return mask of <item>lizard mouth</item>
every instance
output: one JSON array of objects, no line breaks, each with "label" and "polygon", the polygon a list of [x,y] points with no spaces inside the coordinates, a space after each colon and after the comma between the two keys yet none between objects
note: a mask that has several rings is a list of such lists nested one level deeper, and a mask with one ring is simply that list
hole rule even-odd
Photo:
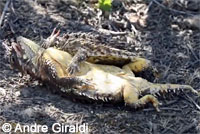
[{"label": "lizard mouth", "polygon": [[19,44],[13,42],[12,41],[11,46],[7,46],[7,51],[9,51],[9,53],[10,53],[8,57],[8,61],[10,64],[11,69],[16,68],[21,71],[25,69],[23,69],[23,64],[24,58],[23,60],[24,54],[23,50]]},{"label": "lizard mouth", "polygon": [[24,54],[23,50],[20,45],[16,43],[13,43],[11,44],[13,49],[16,54],[16,55],[18,58],[22,58],[23,56],[23,52]]},{"label": "lizard mouth", "polygon": [[11,43],[6,40],[7,41],[5,41],[2,43],[5,50],[5,54],[4,56],[7,60],[9,62],[11,70],[12,69],[17,68],[19,71],[24,72],[25,72],[25,64],[27,60],[28,59],[24,59],[27,57],[25,51],[20,44],[13,42]]}]

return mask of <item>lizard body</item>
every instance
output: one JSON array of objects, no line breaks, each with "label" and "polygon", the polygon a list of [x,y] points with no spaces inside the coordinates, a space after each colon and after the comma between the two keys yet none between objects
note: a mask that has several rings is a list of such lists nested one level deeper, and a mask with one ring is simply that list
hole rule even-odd
[{"label": "lizard body", "polygon": [[[22,42],[14,43],[10,47],[4,43],[4,47],[5,45],[9,54],[7,54],[8,59],[14,58],[16,60],[9,60],[14,67],[18,69],[22,72],[26,72],[32,76],[40,80],[45,83],[46,82],[51,84],[64,94],[73,95],[90,99],[95,100],[99,100],[112,103],[117,102],[124,102],[128,106],[134,108],[138,108],[142,107],[148,103],[152,103],[158,112],[159,111],[158,107],[160,104],[156,96],[168,93],[180,91],[188,92],[192,92],[196,94],[200,94],[189,85],[167,84],[158,84],[152,83],[140,77],[136,77],[132,71],[129,66],[125,65],[121,68],[111,65],[107,65],[95,64],[85,61],[80,64],[80,72],[75,72],[74,76],[70,76],[66,70],[70,64],[73,58],[70,54],[66,52],[52,47],[45,49],[32,49],[35,48],[39,48],[36,43],[31,43],[27,42],[27,39],[23,40],[23,37],[20,37]],[[142,71],[141,67],[136,67],[141,69],[136,71]],[[135,66],[140,65],[136,63]]]},{"label": "lizard body", "polygon": [[136,62],[141,63],[142,61],[142,67],[144,72],[147,69],[151,70],[156,72],[150,61],[146,59],[140,57],[136,54],[128,51],[110,47],[103,44],[95,44],[91,39],[87,39],[85,36],[81,36],[77,38],[72,35],[68,34],[64,34],[60,36],[58,34],[60,33],[55,33],[55,28],[53,32],[53,33],[45,40],[41,46],[45,48],[54,47],[67,52],[71,54],[73,58],[67,70],[68,70],[69,74],[73,74],[79,70],[79,64],[84,61],[87,61],[92,63],[99,64],[113,65],[121,67],[124,65],[129,64],[131,69],[135,73],[137,73],[137,71],[131,64]]}]

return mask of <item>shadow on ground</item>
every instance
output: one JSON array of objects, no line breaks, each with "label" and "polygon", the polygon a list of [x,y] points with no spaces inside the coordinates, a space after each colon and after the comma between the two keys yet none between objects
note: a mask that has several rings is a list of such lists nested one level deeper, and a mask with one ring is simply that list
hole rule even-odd
[{"label": "shadow on ground", "polygon": [[[94,37],[98,37],[100,42],[118,48],[136,52],[144,56],[153,61],[161,73],[160,77],[152,81],[163,83],[169,83],[188,84],[196,88],[200,87],[200,72],[199,64],[200,54],[199,37],[200,35],[198,30],[185,29],[181,27],[174,22],[176,17],[181,17],[183,15],[168,11],[163,9],[154,3],[149,7],[148,16],[146,19],[148,25],[146,27],[136,26],[135,32],[131,26],[139,24],[133,23],[123,17],[128,13],[135,12],[137,6],[149,6],[150,2],[146,3],[140,2],[138,3],[132,2],[117,6],[112,15],[112,22],[102,18],[99,19],[97,14],[99,11],[94,10],[92,5],[89,7],[85,7],[84,3],[73,3],[62,0],[55,2],[51,0],[44,2],[40,1],[18,0],[14,0],[13,5],[14,13],[8,15],[7,22],[5,22],[3,28],[0,32],[0,40],[9,39],[20,35],[38,41],[49,36],[56,25],[62,32],[77,33],[82,32],[95,34]],[[44,87],[40,86],[34,81],[29,81],[27,77],[20,78],[18,73],[9,69],[9,66],[3,57],[3,49],[0,45],[0,73],[1,96],[0,101],[1,106],[0,115],[2,119],[1,123],[8,122],[26,124],[31,124],[35,123],[48,125],[49,127],[58,122],[63,123],[79,124],[88,123],[91,133],[139,133],[154,134],[159,133],[161,134],[192,133],[196,134],[199,130],[199,110],[192,101],[193,99],[198,105],[200,101],[196,96],[189,94],[189,98],[183,93],[178,96],[173,97],[159,98],[163,104],[160,109],[162,110],[159,114],[153,109],[151,105],[142,110],[131,110],[121,106],[113,106],[104,104],[87,104],[70,100],[62,97],[49,91]],[[105,34],[98,32],[99,28],[106,28],[113,31],[127,32],[127,35],[119,35]],[[126,21],[123,24],[120,20]],[[135,7],[132,9],[129,7]]]}]

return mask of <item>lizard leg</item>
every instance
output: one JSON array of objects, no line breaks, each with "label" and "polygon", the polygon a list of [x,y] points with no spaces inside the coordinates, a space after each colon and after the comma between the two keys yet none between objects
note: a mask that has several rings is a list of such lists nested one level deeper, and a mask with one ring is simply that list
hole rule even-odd
[{"label": "lizard leg", "polygon": [[138,77],[142,77],[152,82],[153,79],[154,81],[154,79],[159,77],[159,74],[157,70],[151,63],[149,60],[142,58],[137,57],[135,58],[131,61],[131,62],[127,64],[122,67],[124,70],[128,70],[129,67],[131,71],[133,71],[137,78]]},{"label": "lizard leg", "polygon": [[158,107],[162,104],[160,103],[159,102],[156,97],[155,97],[152,95],[146,95],[136,101],[134,102],[125,103],[129,106],[135,108],[139,108],[144,106],[148,103],[152,103],[152,104],[158,113],[160,110]]},{"label": "lizard leg", "polygon": [[86,88],[93,89],[94,87],[92,83],[90,83],[90,81],[86,79],[82,79],[77,77],[68,77],[68,76],[65,70],[66,68],[64,67],[57,61],[47,53],[44,52],[42,56],[42,57],[39,58],[40,61],[38,62],[40,67],[41,76],[43,80],[47,80],[53,83],[57,86],[59,86],[69,88],[80,88],[84,89]]},{"label": "lizard leg", "polygon": [[137,57],[135,58],[129,63],[123,66],[124,68],[128,68],[127,67],[131,69],[134,73],[136,73],[140,72],[144,70],[150,66],[151,66],[151,62],[149,60],[142,58]]},{"label": "lizard leg", "polygon": [[132,74],[130,75],[135,76],[132,70],[131,69],[128,65],[125,65],[121,68],[128,74]]},{"label": "lizard leg", "polygon": [[129,74],[134,75],[134,73],[142,72],[143,71],[150,66],[150,61],[143,58],[136,57],[138,58],[135,58],[129,63],[123,66],[122,68],[125,72]]},{"label": "lizard leg", "polygon": [[123,94],[124,101],[126,105],[132,107],[136,109],[137,108],[143,107],[144,106],[148,103],[152,103],[156,110],[159,111],[160,111],[158,107],[160,104],[158,100],[152,95],[146,95],[141,98],[139,98],[139,96],[137,92],[135,91],[137,91],[136,88],[132,87],[133,86],[128,86],[127,88],[127,85],[124,89]]},{"label": "lizard leg", "polygon": [[72,59],[71,63],[70,63],[68,68],[67,69],[67,70],[70,76],[71,75],[72,75],[81,69],[79,69],[79,64],[87,59],[88,55],[86,50],[82,49],[80,49],[75,55]]}]

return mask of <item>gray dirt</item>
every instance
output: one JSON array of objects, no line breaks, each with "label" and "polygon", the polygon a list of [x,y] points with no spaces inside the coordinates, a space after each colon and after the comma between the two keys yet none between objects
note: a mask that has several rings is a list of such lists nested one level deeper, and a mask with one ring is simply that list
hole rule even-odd
[{"label": "gray dirt", "polygon": [[[173,6],[168,8],[175,8],[186,13],[184,14],[166,9],[151,1],[144,2],[137,0],[124,2],[116,1],[113,5],[112,17],[109,20],[99,15],[100,11],[96,9],[92,1],[78,2],[72,2],[65,0],[33,0],[13,0],[5,16],[0,33],[0,41],[14,38],[18,36],[24,36],[38,42],[50,35],[54,27],[60,29],[62,33],[71,33],[91,35],[96,40],[107,45],[137,53],[153,61],[161,76],[151,81],[162,83],[169,83],[188,84],[198,90],[200,86],[200,30],[187,27],[182,23],[178,23],[186,16],[189,11],[181,7]],[[160,107],[161,113],[156,112],[150,104],[143,109],[139,110],[128,109],[123,106],[115,106],[104,104],[89,104],[75,101],[63,97],[50,91],[36,81],[29,80],[28,76],[21,77],[18,72],[9,68],[9,65],[3,56],[4,52],[0,42],[0,123],[9,122],[13,124],[19,123],[24,125],[37,123],[38,124],[50,126],[55,123],[78,124],[88,123],[90,131],[89,133],[119,133],[152,134],[179,134],[183,133],[192,134],[200,133],[200,107],[199,109],[200,99],[196,96],[191,94],[181,93],[177,96],[167,96],[166,99],[159,98],[163,105]],[[144,6],[148,8],[146,17],[142,13],[140,14],[145,20],[141,19],[134,23],[134,16],[132,21],[126,18],[126,15],[135,14],[137,10],[145,12]],[[0,0],[0,14],[2,13],[6,0]],[[102,32],[102,29],[107,29],[107,32]],[[109,30],[116,32],[110,34]],[[195,13],[200,13],[196,10]]]}]

